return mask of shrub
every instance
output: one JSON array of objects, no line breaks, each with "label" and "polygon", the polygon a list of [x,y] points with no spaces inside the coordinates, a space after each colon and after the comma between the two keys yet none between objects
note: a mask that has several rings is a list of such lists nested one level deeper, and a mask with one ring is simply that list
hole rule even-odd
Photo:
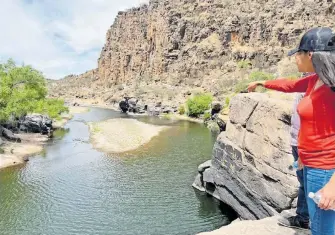
[{"label": "shrub", "polygon": [[274,79],[274,75],[272,74],[260,71],[254,71],[250,73],[249,78],[250,81],[255,81],[266,80],[270,80]]},{"label": "shrub", "polygon": [[37,102],[36,101],[35,108],[33,108],[33,112],[39,113],[46,114],[51,118],[55,118],[56,119],[60,117],[59,115],[62,113],[67,112],[69,111],[67,107],[64,106],[64,102],[63,100],[55,99],[48,99],[44,100],[41,100]]},{"label": "shrub", "polygon": [[204,115],[204,119],[205,121],[211,119],[211,114],[208,112],[207,111]]},{"label": "shrub", "polygon": [[180,115],[184,115],[185,113],[185,106],[184,105],[180,105],[178,111],[178,112]]},{"label": "shrub", "polygon": [[60,100],[50,99],[45,98],[47,94],[46,81],[42,73],[34,69],[30,66],[25,66],[17,67],[13,60],[8,60],[8,62],[4,64],[0,64],[0,122],[6,121],[11,117],[17,118],[27,114],[28,113],[38,112],[42,114],[47,114],[53,118],[57,118],[62,112],[66,112],[67,108],[64,106],[64,102]]},{"label": "shrub", "polygon": [[252,64],[250,60],[242,60],[237,63],[238,68],[242,69],[249,68],[251,65],[252,67]]},{"label": "shrub", "polygon": [[213,99],[212,95],[210,94],[198,94],[188,99],[187,102],[188,115],[193,117],[197,117],[201,114],[202,114],[211,107],[210,106],[210,105]]}]

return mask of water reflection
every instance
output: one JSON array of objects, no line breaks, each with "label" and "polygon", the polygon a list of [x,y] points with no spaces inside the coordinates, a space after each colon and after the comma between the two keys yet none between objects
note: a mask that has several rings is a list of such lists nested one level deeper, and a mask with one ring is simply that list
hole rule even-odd
[{"label": "water reflection", "polygon": [[46,148],[43,158],[39,156],[32,158],[25,166],[17,167],[0,171],[0,234],[28,234],[122,234],[127,235],[146,234],[151,235],[164,234],[168,235],[187,234],[192,234],[215,229],[229,222],[230,218],[225,208],[221,208],[217,200],[193,190],[192,184],[197,172],[197,166],[210,158],[214,142],[213,135],[201,125],[182,121],[177,122],[155,118],[143,117],[135,117],[140,120],[149,123],[172,126],[169,130],[156,137],[148,144],[134,151],[123,154],[112,154],[108,155],[94,150],[89,142],[88,128],[85,122],[105,120],[109,118],[130,117],[120,113],[102,109],[92,108],[90,112],[77,115],[66,125],[66,129],[57,131],[53,140]]}]

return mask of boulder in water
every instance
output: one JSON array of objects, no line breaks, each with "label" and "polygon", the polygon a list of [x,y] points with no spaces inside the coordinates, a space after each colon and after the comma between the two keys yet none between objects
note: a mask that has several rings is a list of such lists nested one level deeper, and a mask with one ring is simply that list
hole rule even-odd
[{"label": "boulder in water", "polygon": [[121,111],[125,113],[128,112],[129,106],[128,102],[125,100],[123,100],[119,102],[119,107],[121,110]]}]

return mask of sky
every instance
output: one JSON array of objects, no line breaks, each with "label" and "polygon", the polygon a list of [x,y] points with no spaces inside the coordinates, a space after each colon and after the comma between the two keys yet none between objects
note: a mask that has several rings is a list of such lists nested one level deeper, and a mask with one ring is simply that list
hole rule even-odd
[{"label": "sky", "polygon": [[147,0],[1,0],[0,9],[0,64],[10,58],[14,59],[18,65],[24,64],[31,65],[35,68],[43,72],[46,78],[51,79],[58,79],[70,74],[80,74],[96,67],[100,52],[105,42],[106,32],[113,23],[118,11],[127,9],[149,1]]}]

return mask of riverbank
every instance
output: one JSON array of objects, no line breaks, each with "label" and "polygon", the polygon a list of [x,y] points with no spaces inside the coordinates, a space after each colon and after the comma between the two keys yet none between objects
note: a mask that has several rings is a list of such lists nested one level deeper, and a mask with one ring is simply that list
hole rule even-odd
[{"label": "riverbank", "polygon": [[90,140],[94,148],[101,151],[111,153],[118,153],[130,151],[136,149],[141,146],[147,143],[154,137],[160,134],[164,130],[168,128],[167,126],[157,126],[149,124],[144,123],[137,120],[131,119],[112,119],[105,121],[92,123],[89,123],[90,136]]},{"label": "riverbank", "polygon": [[[76,103],[80,104],[81,107],[87,107],[85,106],[114,110],[112,111],[117,111],[121,112],[117,104],[112,105],[102,101],[98,101],[93,99],[74,99],[67,102],[72,103]],[[190,117],[185,114],[182,115],[177,113],[174,113],[170,114],[161,114],[157,117],[164,118],[171,120],[182,121],[187,121],[201,124],[204,123],[204,119],[198,118]],[[126,113],[130,116],[149,116],[147,113],[141,114],[134,113],[130,112]],[[224,117],[223,120],[227,120],[227,114],[225,114],[220,116],[220,118]]]},{"label": "riverbank", "polygon": [[[42,152],[45,144],[49,139],[47,135],[28,133],[19,133],[13,135],[21,140],[21,142],[16,142],[4,141],[0,148],[0,169],[22,164],[29,160],[29,157],[36,155]],[[90,108],[86,107],[71,106],[69,109],[69,113],[63,114],[60,120],[54,120],[52,127],[55,129],[63,128],[66,123],[72,118],[74,114],[88,112]],[[0,138],[0,142],[2,141]]]},{"label": "riverbank", "polygon": [[43,150],[43,145],[48,141],[48,137],[44,135],[38,134],[31,134],[16,134],[15,136],[21,139],[20,143],[15,142],[11,142],[5,141],[1,147],[2,152],[0,155],[0,169],[22,164],[30,159],[28,157],[41,153]]}]

